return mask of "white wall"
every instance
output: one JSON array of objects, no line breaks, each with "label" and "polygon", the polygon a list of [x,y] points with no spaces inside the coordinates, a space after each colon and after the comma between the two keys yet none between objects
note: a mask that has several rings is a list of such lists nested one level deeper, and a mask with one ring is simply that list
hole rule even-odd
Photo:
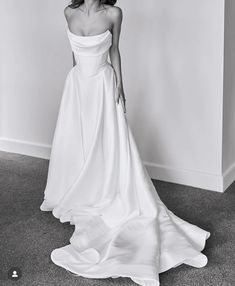
[{"label": "white wall", "polygon": [[220,180],[221,168],[222,136],[222,104],[223,82],[223,32],[224,26],[223,1],[217,0],[198,1],[194,0],[159,0],[149,1],[143,11],[143,1],[136,0],[134,6],[132,0],[120,0],[124,13],[123,33],[121,46],[124,70],[124,78],[130,122],[132,126],[143,157],[147,164],[152,177],[209,188],[216,188]]},{"label": "white wall", "polygon": [[63,9],[67,5],[68,1],[43,0],[44,1],[28,0],[9,0],[7,1],[1,1],[1,25],[0,29],[1,37],[1,67],[2,71],[1,76],[1,133],[4,138],[9,139],[18,142],[13,148],[17,148],[18,151],[27,151],[28,146],[22,147],[18,140],[39,144],[47,153],[47,145],[51,143],[52,138],[64,82],[66,74],[72,65],[71,54],[66,36],[66,25],[63,13]]},{"label": "white wall", "polygon": [[[223,92],[223,47],[224,25],[224,1],[218,0],[148,0],[146,5],[140,0],[124,0],[119,0],[118,5],[122,7],[124,16],[120,46],[122,55],[123,79],[127,99],[128,119],[136,139],[142,157],[148,167],[150,175],[155,178],[215,190],[222,191],[222,124]],[[67,73],[71,67],[71,54],[69,44],[66,38],[66,25],[63,14],[63,8],[69,1],[35,0],[9,0],[0,2],[3,17],[0,29],[3,45],[0,55],[3,69],[3,76],[1,80],[1,134],[0,148],[7,150],[38,156],[48,156],[64,82]]]}]

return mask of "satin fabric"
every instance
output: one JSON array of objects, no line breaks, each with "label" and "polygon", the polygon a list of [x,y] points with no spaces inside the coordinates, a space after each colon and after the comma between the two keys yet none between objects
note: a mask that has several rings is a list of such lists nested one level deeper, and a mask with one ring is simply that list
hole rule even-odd
[{"label": "satin fabric", "polygon": [[134,139],[121,103],[115,102],[116,87],[115,74],[111,65],[108,61],[108,52],[112,42],[112,35],[109,30],[96,36],[78,36],[68,30],[68,36],[77,65],[71,69],[66,79],[53,140],[46,188],[43,202],[39,209],[43,211],[52,211],[53,215],[62,222],[69,222],[76,227],[69,244],[53,250],[50,256],[53,262],[77,275],[89,278],[124,277],[129,277],[139,285],[148,286],[159,286],[159,273],[184,263],[196,267],[204,267],[207,263],[207,257],[201,252],[210,233],[179,218],[165,206],[160,199],[141,159]]}]

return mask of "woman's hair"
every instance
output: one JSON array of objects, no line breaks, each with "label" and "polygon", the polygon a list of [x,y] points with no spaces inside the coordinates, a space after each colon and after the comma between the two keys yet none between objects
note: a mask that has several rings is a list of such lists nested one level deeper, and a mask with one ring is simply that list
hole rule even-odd
[{"label": "woman's hair", "polygon": [[[74,9],[77,8],[84,3],[84,0],[72,0],[70,5],[68,5],[69,7]],[[99,0],[101,4],[114,5],[116,5],[114,4],[118,1],[116,0]]]}]

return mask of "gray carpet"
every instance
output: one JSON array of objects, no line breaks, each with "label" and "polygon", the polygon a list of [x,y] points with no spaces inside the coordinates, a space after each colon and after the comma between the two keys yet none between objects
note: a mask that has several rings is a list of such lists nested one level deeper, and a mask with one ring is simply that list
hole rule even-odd
[{"label": "gray carpet", "polygon": [[[45,285],[50,286],[54,285],[58,286],[89,285],[95,286],[100,285],[106,286],[111,285],[119,286],[130,285],[137,285],[129,278],[88,279],[81,277],[75,277],[68,272],[52,263],[50,259],[50,254],[53,249],[68,244],[74,227],[68,223],[61,223],[49,213],[41,212],[39,208],[42,201],[47,177],[48,161],[22,155],[0,152],[0,281],[0,285],[19,285],[34,286]],[[211,232],[211,237],[207,240],[206,247],[203,252],[208,256],[209,261],[206,267],[199,269],[184,265],[179,266],[160,274],[161,286],[235,286],[235,222],[234,218],[235,202],[235,183],[229,187],[226,192],[222,194],[181,185],[158,181],[153,181],[161,198],[168,208],[181,218],[199,226]],[[21,279],[17,281],[10,281],[7,277],[8,270],[14,266],[20,267],[23,274]]]}]

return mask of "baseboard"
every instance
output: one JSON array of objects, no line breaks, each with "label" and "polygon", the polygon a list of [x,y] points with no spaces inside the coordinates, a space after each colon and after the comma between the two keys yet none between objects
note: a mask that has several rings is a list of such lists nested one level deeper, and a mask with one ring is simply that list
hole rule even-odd
[{"label": "baseboard", "polygon": [[221,175],[203,172],[195,170],[180,169],[174,168],[167,166],[152,163],[144,161],[146,167],[151,178],[164,181],[180,184],[207,190],[219,192],[223,192],[232,184],[235,179],[235,163],[230,167],[228,171]]},{"label": "baseboard", "polygon": [[[189,170],[173,168],[168,166],[153,163],[144,161],[146,167],[151,178],[168,182],[186,185],[198,188],[219,192],[223,192],[232,184],[235,179],[235,161],[222,175],[207,173],[195,170]],[[51,146],[49,145],[26,141],[13,139],[12,138],[0,137],[0,150],[3,151],[31,156],[39,158],[48,159],[50,158]]]},{"label": "baseboard", "polygon": [[0,137],[0,150],[3,151],[25,155],[39,158],[48,159],[49,159],[50,155],[51,147],[50,145],[43,144],[32,142],[20,140],[9,138],[4,137]]},{"label": "baseboard", "polygon": [[223,189],[225,190],[234,182],[235,178],[235,162],[231,164],[225,171],[224,173],[223,171]]}]

